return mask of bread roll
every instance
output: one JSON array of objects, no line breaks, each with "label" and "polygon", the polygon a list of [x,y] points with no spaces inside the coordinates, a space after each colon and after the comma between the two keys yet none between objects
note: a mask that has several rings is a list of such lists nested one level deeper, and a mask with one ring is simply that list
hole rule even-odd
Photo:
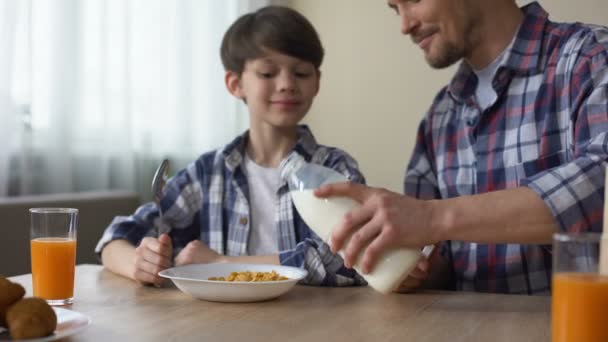
[{"label": "bread roll", "polygon": [[6,317],[6,311],[10,305],[16,302],[24,296],[25,290],[20,284],[14,283],[3,277],[0,277],[0,326],[6,326],[5,315]]},{"label": "bread roll", "polygon": [[56,328],[57,324],[57,318],[53,309],[43,299],[32,297],[34,298],[25,298],[20,300],[8,308],[6,319],[11,336],[15,339],[23,339],[43,337],[52,334]]}]

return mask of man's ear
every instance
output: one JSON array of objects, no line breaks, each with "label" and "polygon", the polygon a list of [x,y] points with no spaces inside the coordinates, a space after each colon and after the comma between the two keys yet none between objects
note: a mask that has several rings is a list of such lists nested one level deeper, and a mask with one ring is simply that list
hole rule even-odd
[{"label": "man's ear", "polygon": [[236,72],[232,71],[226,71],[225,76],[225,84],[228,91],[234,96],[240,99],[244,99],[244,95],[241,88],[240,83],[240,77]]}]

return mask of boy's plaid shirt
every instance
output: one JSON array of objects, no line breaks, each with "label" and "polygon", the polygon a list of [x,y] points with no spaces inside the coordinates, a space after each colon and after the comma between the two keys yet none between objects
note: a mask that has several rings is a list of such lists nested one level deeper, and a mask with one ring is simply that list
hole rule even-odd
[{"label": "boy's plaid shirt", "polygon": [[[554,23],[548,20],[548,15],[536,2],[523,8],[525,18],[514,40],[504,53],[493,81],[499,99],[483,113],[479,110],[474,97],[477,79],[468,65],[463,63],[448,86],[439,93],[419,128],[416,147],[405,178],[405,193],[420,198],[449,198],[525,186],[536,192],[554,215],[561,231],[571,232],[586,231],[600,232],[602,228],[604,166],[608,152],[608,30],[603,27],[579,24]],[[444,242],[442,250],[452,265],[456,289],[495,292],[534,294],[550,292],[551,275],[551,245],[480,244],[457,241]]]},{"label": "boy's plaid shirt", "polygon": [[[251,222],[247,179],[243,170],[243,165],[247,132],[221,149],[203,155],[169,180],[166,186],[161,201],[163,223],[172,227],[171,236],[175,255],[191,241],[199,239],[216,252],[231,256],[246,255]],[[302,282],[307,284],[333,286],[364,285],[366,281],[353,270],[344,268],[342,258],[331,253],[327,244],[323,243],[306,225],[294,209],[288,187],[282,172],[282,184],[278,191],[278,200],[276,204],[276,227],[269,227],[277,230],[281,264],[305,268],[310,273]],[[330,147],[318,145],[307,126],[299,126],[299,140],[291,153],[300,155],[304,160],[331,168],[347,176],[351,181],[365,183],[364,177],[359,171],[356,161],[343,151]],[[104,233],[96,248],[98,255],[106,244],[115,239],[124,239],[137,246],[144,237],[153,234],[153,223],[160,215],[154,203],[147,203],[137,209],[133,215],[128,217],[116,217]],[[286,168],[286,163],[282,163],[282,171]]]}]

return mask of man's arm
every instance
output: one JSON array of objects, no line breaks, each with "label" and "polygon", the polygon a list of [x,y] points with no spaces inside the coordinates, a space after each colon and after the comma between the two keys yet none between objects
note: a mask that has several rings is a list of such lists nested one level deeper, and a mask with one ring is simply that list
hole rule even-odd
[{"label": "man's arm", "polygon": [[352,234],[349,244],[344,248],[345,266],[351,267],[364,246],[368,244],[362,260],[364,272],[369,272],[382,252],[387,248],[406,247],[418,248],[446,240],[460,240],[493,243],[546,243],[551,241],[551,236],[558,229],[555,220],[546,206],[536,193],[527,188],[519,188],[444,200],[420,200],[385,190],[351,183],[337,183],[323,186],[315,191],[316,195],[321,197],[348,196],[363,204],[346,215],[339,226],[335,228],[331,236],[330,245],[335,253],[342,248],[345,240]]},{"label": "man's arm", "polygon": [[430,222],[431,230],[439,241],[446,240],[456,240],[486,243],[551,244],[552,235],[559,229],[555,219],[543,200],[533,191],[525,186],[516,188],[475,195],[435,201],[431,201],[432,208]]}]

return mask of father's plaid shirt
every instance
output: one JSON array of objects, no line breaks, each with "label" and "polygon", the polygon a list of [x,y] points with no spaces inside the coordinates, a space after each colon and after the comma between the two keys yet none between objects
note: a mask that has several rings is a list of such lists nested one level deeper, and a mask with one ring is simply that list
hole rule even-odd
[{"label": "father's plaid shirt", "polygon": [[[474,100],[477,79],[467,63],[462,63],[454,78],[438,95],[419,128],[416,148],[405,178],[405,193],[420,198],[448,198],[483,193],[526,185],[538,194],[550,209],[559,224],[560,230],[569,232],[588,231],[601,232],[602,226],[604,167],[608,150],[608,30],[603,27],[579,24],[554,23],[548,20],[548,15],[536,2],[523,8],[525,18],[515,38],[504,55],[492,82],[499,99],[482,113]],[[549,292],[551,276],[551,246],[507,244],[481,244],[458,241],[444,242],[442,250],[453,268],[456,289],[495,292],[532,294]]]},{"label": "father's plaid shirt", "polygon": [[[199,239],[212,249],[220,254],[232,256],[246,255],[251,222],[247,179],[243,167],[247,132],[221,149],[203,155],[169,180],[161,200],[162,223],[173,227],[170,233],[175,255],[191,241]],[[298,156],[290,154],[281,165],[282,184],[279,188],[275,214],[275,226],[263,229],[277,229],[279,255],[282,265],[304,267],[310,274],[301,282],[307,284],[333,286],[362,285],[367,283],[354,270],[345,268],[340,256],[332,254],[327,244],[323,243],[306,225],[294,209],[286,180],[288,168],[294,165],[284,162]],[[345,152],[336,148],[318,145],[309,129],[305,125],[298,128],[299,139],[292,152],[308,162],[319,164],[336,170],[355,182],[364,183],[364,177],[358,170],[357,162]],[[132,216],[115,218],[97,245],[96,251],[99,255],[106,244],[115,239],[124,239],[136,246],[144,237],[152,235],[154,221],[158,221],[159,213],[154,203],[147,203],[139,208]]]}]

